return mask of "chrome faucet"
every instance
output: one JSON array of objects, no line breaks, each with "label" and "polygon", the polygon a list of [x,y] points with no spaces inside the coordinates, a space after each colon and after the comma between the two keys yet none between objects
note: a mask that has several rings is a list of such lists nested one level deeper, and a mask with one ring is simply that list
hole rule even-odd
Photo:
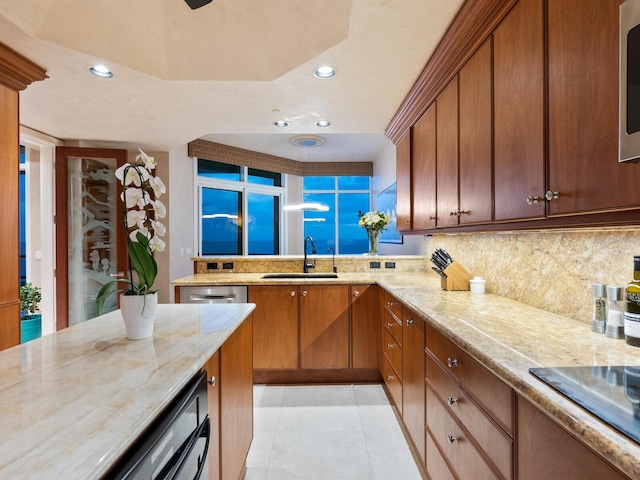
[{"label": "chrome faucet", "polygon": [[311,236],[307,236],[304,241],[304,260],[303,273],[308,273],[310,268],[315,268],[316,263],[314,258],[313,263],[308,263],[307,258],[307,246],[309,241],[311,244],[311,254],[316,255],[317,253],[316,248],[313,240]]}]

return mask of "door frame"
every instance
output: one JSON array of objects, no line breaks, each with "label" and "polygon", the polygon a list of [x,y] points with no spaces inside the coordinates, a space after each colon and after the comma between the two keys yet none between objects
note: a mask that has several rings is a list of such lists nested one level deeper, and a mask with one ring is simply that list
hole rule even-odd
[{"label": "door frame", "polygon": [[[68,270],[68,229],[69,225],[67,211],[69,202],[67,185],[68,165],[69,158],[115,158],[119,167],[127,162],[128,151],[121,149],[86,148],[80,147],[56,147],[55,178],[55,208],[56,266],[55,274],[56,280],[56,331],[68,327]],[[126,265],[127,260],[125,235],[117,235],[117,262],[119,267]],[[117,225],[123,225],[123,214],[121,209],[117,207],[116,212]],[[119,198],[122,188],[118,181],[117,185]]]}]

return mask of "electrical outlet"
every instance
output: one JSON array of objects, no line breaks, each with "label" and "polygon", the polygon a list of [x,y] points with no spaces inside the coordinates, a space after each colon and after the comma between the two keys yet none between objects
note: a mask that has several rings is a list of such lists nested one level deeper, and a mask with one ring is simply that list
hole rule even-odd
[{"label": "electrical outlet", "polygon": [[371,269],[380,269],[381,267],[381,263],[378,261],[371,261],[369,265]]},{"label": "electrical outlet", "polygon": [[207,265],[207,269],[210,270],[217,270],[218,268],[218,263],[216,262],[208,262]]},{"label": "electrical outlet", "polygon": [[234,268],[234,264],[231,262],[227,262],[229,263],[223,263],[223,269],[225,269],[230,270]]},{"label": "electrical outlet", "polygon": [[385,268],[395,269],[396,267],[396,266],[395,262],[385,262]]}]

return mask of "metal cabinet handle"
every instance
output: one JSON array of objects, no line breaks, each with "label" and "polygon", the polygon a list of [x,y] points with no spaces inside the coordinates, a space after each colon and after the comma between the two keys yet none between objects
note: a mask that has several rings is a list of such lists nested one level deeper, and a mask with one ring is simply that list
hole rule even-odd
[{"label": "metal cabinet handle", "polygon": [[387,306],[389,307],[391,307],[395,304],[392,302],[387,302]]},{"label": "metal cabinet handle", "polygon": [[303,291],[302,294],[303,296],[307,296],[307,291]]},{"label": "metal cabinet handle", "polygon": [[206,382],[212,387],[214,387],[216,383],[216,378],[217,377],[213,376]]},{"label": "metal cabinet handle", "polygon": [[388,375],[387,378],[388,381],[391,381],[395,378],[391,375]]},{"label": "metal cabinet handle", "polygon": [[449,396],[447,399],[447,401],[450,406],[457,405],[458,403],[459,402],[457,397],[453,397]]},{"label": "metal cabinet handle", "polygon": [[388,324],[387,322],[387,328],[391,329],[393,327],[393,323],[389,322]]},{"label": "metal cabinet handle", "polygon": [[414,320],[412,319],[407,319],[406,322],[407,326],[412,326],[414,324]]},{"label": "metal cabinet handle", "polygon": [[387,346],[388,349],[392,349],[393,348],[393,344],[388,343]]},{"label": "metal cabinet handle", "polygon": [[457,359],[453,358],[453,359],[449,357],[448,359],[447,357],[447,366],[451,368],[455,366],[459,366],[459,362]]},{"label": "metal cabinet handle", "polygon": [[429,220],[435,220],[438,218],[435,216],[429,216]]},{"label": "metal cabinet handle", "polygon": [[296,291],[291,291],[290,294],[291,297],[294,297],[296,293],[294,292]]},{"label": "metal cabinet handle", "polygon": [[536,197],[529,195],[526,200],[527,204],[531,205],[534,204],[539,203],[541,199],[539,198],[541,197],[535,196]]},{"label": "metal cabinet handle", "polygon": [[355,297],[357,297],[361,294],[360,293],[359,291],[355,291],[354,294]]},{"label": "metal cabinet handle", "polygon": [[554,192],[550,190],[545,193],[545,199],[548,201],[555,200],[553,199],[557,199],[560,197],[560,193],[561,192],[557,191]]},{"label": "metal cabinet handle", "polygon": [[447,436],[447,440],[449,444],[451,444],[458,443],[459,440],[457,436],[448,434]]}]

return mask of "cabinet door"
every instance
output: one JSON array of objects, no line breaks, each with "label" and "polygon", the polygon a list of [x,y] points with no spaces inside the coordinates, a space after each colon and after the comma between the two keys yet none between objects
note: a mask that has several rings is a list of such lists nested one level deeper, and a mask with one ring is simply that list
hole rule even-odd
[{"label": "cabinet door", "polygon": [[396,173],[397,205],[396,209],[397,219],[397,229],[400,231],[408,231],[412,229],[411,195],[412,195],[411,186],[411,133],[409,130],[396,147]]},{"label": "cabinet door", "polygon": [[492,198],[492,48],[490,38],[474,55],[459,73],[460,143],[459,173],[460,177],[459,198],[459,206],[461,213],[459,219],[460,224],[486,223],[491,221],[493,209]]},{"label": "cabinet door", "polygon": [[349,368],[349,308],[350,302],[348,285],[308,285],[300,288],[300,361],[302,369],[331,368]]},{"label": "cabinet door", "polygon": [[552,215],[637,207],[640,203],[637,191],[640,180],[640,168],[636,165],[618,163],[618,68],[619,42],[618,37],[620,0],[591,0],[587,9],[580,0],[551,1],[548,6],[549,144],[549,190],[559,192],[559,198],[549,201],[547,214]]},{"label": "cabinet door", "polygon": [[458,170],[458,134],[459,130],[458,115],[458,79],[457,75],[436,99],[437,113],[436,118],[437,128],[436,134],[437,138],[436,148],[437,152],[436,167],[437,185],[437,226],[442,227],[458,225],[458,217],[456,213],[459,209],[458,192],[459,185]]},{"label": "cabinet door", "polygon": [[208,383],[207,388],[208,412],[210,420],[210,439],[208,459],[209,463],[209,480],[220,480],[220,399],[219,376],[219,363],[220,353],[219,349],[207,362],[204,367],[207,373],[207,379]]},{"label": "cabinet door", "polygon": [[351,312],[351,344],[352,368],[361,368],[376,369],[378,364],[377,355],[377,344],[378,340],[377,323],[377,289],[376,285],[350,285]]},{"label": "cabinet door", "polygon": [[621,480],[625,478],[599,457],[558,426],[538,410],[522,398],[518,397],[518,418],[517,423],[518,447],[517,458],[518,472],[517,479],[522,480],[535,480],[556,478],[566,480]]},{"label": "cabinet door", "polygon": [[[544,217],[545,209],[543,197],[545,192],[544,163],[544,73],[543,0],[520,0],[494,32],[494,190],[495,213],[493,218],[497,221],[538,218]],[[541,199],[536,203],[527,204],[527,197]]]},{"label": "cabinet door", "polygon": [[257,305],[253,313],[253,346],[254,350],[253,365],[254,369],[298,369],[298,286],[252,285],[249,289],[249,301]]},{"label": "cabinet door", "polygon": [[413,316],[411,311],[406,306],[403,310],[404,316],[403,328],[402,367],[403,404],[402,413],[403,421],[421,459],[423,466],[425,465],[425,336],[425,322],[420,318]]},{"label": "cabinet door", "polygon": [[436,105],[434,102],[411,129],[412,188],[413,210],[413,230],[432,229],[436,227]]},{"label": "cabinet door", "polygon": [[246,459],[253,437],[253,392],[252,369],[252,320],[249,316],[225,342],[220,349],[220,437],[221,479],[240,479],[245,466]]}]

